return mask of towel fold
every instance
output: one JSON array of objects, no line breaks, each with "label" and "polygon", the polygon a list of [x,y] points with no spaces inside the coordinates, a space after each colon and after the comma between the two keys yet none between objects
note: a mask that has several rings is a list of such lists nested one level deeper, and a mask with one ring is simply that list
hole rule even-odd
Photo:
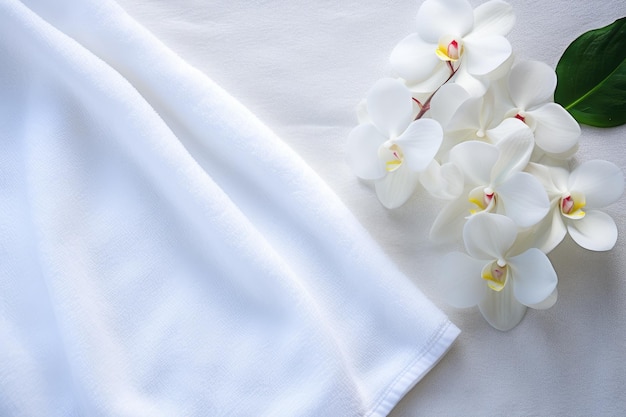
[{"label": "towel fold", "polygon": [[113,2],[99,0],[0,1],[0,209],[0,416],[343,416],[386,415],[397,402],[440,359],[458,334],[458,329],[395,268],[339,200],[305,163],[247,110],[205,76],[174,55]]}]

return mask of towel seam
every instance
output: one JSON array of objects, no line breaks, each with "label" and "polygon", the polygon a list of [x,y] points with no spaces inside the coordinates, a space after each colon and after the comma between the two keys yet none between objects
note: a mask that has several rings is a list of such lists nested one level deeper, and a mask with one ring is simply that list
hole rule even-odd
[{"label": "towel seam", "polygon": [[[433,334],[425,345],[408,365],[403,368],[380,396],[370,409],[363,417],[368,417],[380,415],[387,415],[391,408],[382,407],[385,401],[389,400],[390,394],[394,392],[400,383],[405,379],[407,375],[413,373],[410,378],[414,381],[409,382],[407,392],[425,375],[425,372],[418,373],[414,371],[415,366],[432,350],[448,331],[453,324],[446,318],[434,334]],[[450,341],[446,349],[441,352],[428,369],[440,359],[454,340],[456,334]],[[398,398],[393,401],[395,405],[402,398],[404,394],[398,394]],[[384,414],[380,413],[384,410]]]}]

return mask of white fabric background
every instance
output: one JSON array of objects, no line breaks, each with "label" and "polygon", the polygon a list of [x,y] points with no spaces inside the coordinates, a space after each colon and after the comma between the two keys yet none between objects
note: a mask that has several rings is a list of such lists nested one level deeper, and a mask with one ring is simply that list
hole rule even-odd
[{"label": "white fabric background", "polygon": [[[590,253],[567,240],[550,255],[559,276],[559,302],[549,311],[529,311],[521,325],[505,334],[490,328],[476,309],[459,311],[445,306],[436,292],[437,250],[427,241],[427,231],[440,205],[419,194],[399,210],[388,211],[381,207],[369,185],[357,181],[344,163],[344,142],[349,131],[356,123],[355,106],[377,78],[389,75],[387,58],[395,43],[414,30],[414,16],[420,3],[412,0],[364,2],[355,0],[306,2],[285,0],[212,2],[200,0],[118,0],[121,5],[159,39],[230,92],[294,148],[335,191],[405,273],[464,331],[447,356],[393,411],[392,416],[438,415],[551,416],[621,415],[626,409],[623,387],[626,383],[626,226],[625,197],[608,209],[618,225],[620,236],[616,246],[610,253]],[[582,32],[608,24],[626,14],[626,3],[619,1],[571,0],[512,0],[518,23],[509,37],[518,58],[541,60],[554,67],[565,47]],[[626,170],[626,127],[604,130],[584,127],[578,160],[606,159]]]},{"label": "white fabric background", "polygon": [[332,191],[282,140],[211,80],[176,56],[114,3],[101,0],[0,0],[0,305],[0,417],[127,416],[131,417],[282,416],[383,416],[439,361],[459,331],[390,261]]}]

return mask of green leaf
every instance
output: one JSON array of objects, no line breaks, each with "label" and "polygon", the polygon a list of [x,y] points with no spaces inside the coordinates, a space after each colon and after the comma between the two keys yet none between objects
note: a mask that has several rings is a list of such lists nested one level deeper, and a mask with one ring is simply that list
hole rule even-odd
[{"label": "green leaf", "polygon": [[555,101],[563,106],[580,123],[600,127],[609,127],[616,126],[626,123],[626,16],[605,27],[587,32],[575,40],[565,51],[556,68],[558,82],[554,97]]}]

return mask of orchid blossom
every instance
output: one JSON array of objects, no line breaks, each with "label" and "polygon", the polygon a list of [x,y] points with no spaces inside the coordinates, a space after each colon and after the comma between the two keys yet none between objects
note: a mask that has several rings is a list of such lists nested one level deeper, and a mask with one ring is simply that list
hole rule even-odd
[{"label": "orchid blossom", "polygon": [[532,134],[524,124],[513,119],[502,122],[508,125],[508,136],[495,145],[477,141],[464,142],[451,149],[449,157],[451,162],[456,164],[464,174],[465,182],[465,192],[458,198],[452,201],[440,212],[431,229],[431,238],[440,241],[452,241],[459,235],[467,216],[484,211],[508,215],[519,227],[525,228],[532,226],[544,218],[549,209],[549,200],[541,183],[530,174],[522,172],[530,158],[533,147]]},{"label": "orchid blossom", "polygon": [[354,128],[348,136],[347,151],[348,163],[358,177],[368,180],[374,180],[378,198],[386,208],[396,208],[405,203],[414,191],[419,181],[419,173],[427,168],[441,145],[443,134],[441,127],[437,122],[431,119],[414,120],[413,103],[411,93],[400,81],[385,77],[374,84],[366,98],[366,107],[370,122],[363,123]]},{"label": "orchid blossom", "polygon": [[398,75],[411,85],[413,91],[434,91],[449,74],[448,68],[461,69],[456,79],[465,81],[467,86],[477,82],[475,78],[489,76],[510,58],[512,49],[510,44],[504,36],[513,28],[515,17],[509,4],[500,0],[490,0],[473,10],[468,0],[426,0],[419,9],[417,15],[417,32],[403,39],[394,49],[390,58],[391,65]]},{"label": "orchid blossom", "polygon": [[515,243],[518,229],[515,223],[508,217],[489,213],[482,213],[469,218],[463,230],[463,239],[468,254],[457,252],[450,253],[441,263],[441,271],[437,272],[444,295],[452,306],[466,308],[478,305],[483,316],[494,327],[503,331],[509,330],[517,325],[523,317],[527,307],[540,308],[549,308],[556,300],[557,274],[546,255],[536,247],[516,254]]},{"label": "orchid blossom", "polygon": [[477,97],[469,94],[463,87],[457,84],[450,84],[444,85],[433,99],[431,105],[431,117],[436,120],[444,127],[445,139],[442,149],[448,149],[461,142],[471,140],[477,140],[495,144],[509,134],[510,124],[502,124],[505,118],[505,107],[501,105],[499,83],[492,82],[485,94]]},{"label": "orchid blossom", "polygon": [[348,134],[347,161],[357,177],[374,181],[377,197],[386,208],[394,208],[406,203],[419,183],[434,199],[448,200],[431,225],[430,238],[438,243],[464,243],[467,253],[453,252],[440,262],[436,274],[445,297],[453,306],[466,307],[477,305],[487,321],[498,330],[509,330],[519,323],[528,308],[550,308],[557,300],[557,275],[546,255],[560,243],[568,233],[577,244],[589,250],[602,251],[613,248],[617,238],[617,228],[612,218],[600,209],[618,201],[624,190],[624,175],[618,167],[606,161],[584,162],[570,173],[570,162],[577,149],[581,130],[575,119],[553,99],[557,81],[555,71],[544,63],[532,61],[514,63],[511,46],[506,38],[515,21],[511,6],[503,0],[489,0],[473,10],[468,0],[424,0],[417,14],[417,31],[399,42],[389,58],[397,78],[379,79],[357,107],[358,125]]},{"label": "orchid blossom", "polygon": [[507,84],[511,102],[506,117],[514,117],[526,123],[533,130],[536,146],[552,156],[563,155],[567,157],[576,149],[581,131],[577,121],[561,106],[553,102],[553,95],[556,88],[557,80],[555,72],[547,64],[536,61],[524,61],[514,65],[508,77]]},{"label": "orchid blossom", "polygon": [[624,190],[624,177],[622,171],[615,165],[607,161],[599,160],[594,160],[583,163],[570,173],[566,169],[531,163],[526,170],[541,180],[550,197],[552,214],[542,223],[541,232],[536,235],[536,244],[540,246],[546,254],[559,244],[568,233],[577,244],[586,249],[596,251],[605,251],[613,248],[617,239],[617,228],[614,221],[609,215],[597,209],[603,208],[617,201],[621,196]]}]

